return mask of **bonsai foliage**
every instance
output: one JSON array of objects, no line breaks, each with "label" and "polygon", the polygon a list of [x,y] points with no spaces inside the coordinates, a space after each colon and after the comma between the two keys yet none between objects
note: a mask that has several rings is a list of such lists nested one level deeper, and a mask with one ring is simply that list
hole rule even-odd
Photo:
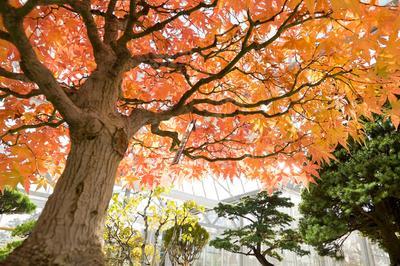
[{"label": "bonsai foliage", "polygon": [[15,240],[8,243],[4,246],[0,248],[0,261],[4,261],[11,252],[16,248],[22,244],[22,240]]},{"label": "bonsai foliage", "polygon": [[5,188],[0,192],[0,214],[14,214],[27,213],[31,213],[35,210],[36,206],[32,203],[27,195],[15,189]]},{"label": "bonsai foliage", "polygon": [[377,123],[367,123],[366,143],[351,142],[347,149],[339,147],[335,153],[337,160],[328,165],[324,165],[320,172],[321,178],[302,193],[302,202],[300,206],[300,210],[304,217],[300,223],[300,228],[305,241],[314,246],[321,255],[327,255],[339,258],[343,256],[341,249],[343,243],[352,232],[359,231],[364,235],[376,242],[389,254],[392,265],[400,265],[400,133],[387,121],[379,120]]},{"label": "bonsai foliage", "polygon": [[[31,213],[37,208],[27,195],[14,189],[5,188],[1,191],[0,200],[0,214],[14,214]],[[11,234],[13,240],[4,246],[0,248],[0,261],[4,260],[16,247],[20,246],[24,238],[28,236],[35,224],[35,221],[31,220],[23,223],[14,228]]]},{"label": "bonsai foliage", "polygon": [[168,251],[168,247],[161,248],[160,238],[163,232],[172,226],[177,224],[182,225],[186,223],[195,223],[198,219],[194,213],[198,213],[204,211],[203,207],[199,206],[192,201],[187,201],[180,205],[173,201],[165,198],[166,191],[165,188],[158,187],[151,190],[145,190],[133,193],[128,196],[121,199],[121,195],[115,194],[113,197],[109,208],[104,232],[106,260],[110,265],[122,265],[126,264],[133,265],[157,265],[165,260],[165,255]]},{"label": "bonsai foliage", "polygon": [[11,235],[14,237],[26,238],[31,232],[35,226],[36,225],[36,221],[34,220],[29,220],[19,225],[14,228]]},{"label": "bonsai foliage", "polygon": [[12,230],[11,235],[13,237],[11,241],[4,246],[0,248],[0,261],[1,261],[5,260],[10,253],[16,248],[20,246],[25,238],[29,236],[29,235],[33,229],[37,221],[33,220],[29,220],[17,226]]},{"label": "bonsai foliage", "polygon": [[289,198],[281,197],[281,192],[277,191],[270,195],[266,191],[262,191],[253,196],[248,196],[241,198],[239,202],[232,204],[225,204],[221,203],[214,209],[219,217],[224,217],[234,221],[241,226],[234,229],[229,229],[223,232],[221,236],[211,241],[210,245],[220,249],[224,249],[231,252],[241,254],[248,256],[255,256],[262,265],[273,265],[267,260],[267,256],[281,260],[282,258],[278,252],[282,250],[288,250],[296,253],[302,256],[309,253],[302,249],[300,245],[302,241],[299,233],[289,227],[294,220],[291,216],[279,210],[281,208],[289,208],[295,206],[291,203]]},{"label": "bonsai foliage", "polygon": [[[33,232],[10,260],[10,264],[39,264],[51,261],[91,265],[104,264],[99,237],[117,172],[118,182],[132,184],[137,180],[147,184],[157,183],[169,178],[201,177],[210,174],[232,178],[240,173],[259,180],[272,187],[291,178],[303,183],[311,180],[318,163],[332,158],[331,152],[338,143],[345,143],[349,136],[360,138],[362,126],[357,118],[383,111],[398,125],[400,105],[398,101],[399,37],[400,20],[397,7],[379,7],[380,1],[296,0],[260,0],[238,1],[214,0],[131,0],[127,1],[111,0],[1,0],[0,5],[0,130],[0,186],[22,184],[28,189],[30,184],[57,183]],[[392,106],[383,106],[388,99]]]},{"label": "bonsai foliage", "polygon": [[192,265],[194,261],[198,259],[203,249],[207,243],[209,238],[209,234],[206,229],[201,226],[198,222],[193,223],[177,224],[167,230],[164,234],[163,240],[164,246],[168,251],[169,256],[174,264],[187,266]]}]

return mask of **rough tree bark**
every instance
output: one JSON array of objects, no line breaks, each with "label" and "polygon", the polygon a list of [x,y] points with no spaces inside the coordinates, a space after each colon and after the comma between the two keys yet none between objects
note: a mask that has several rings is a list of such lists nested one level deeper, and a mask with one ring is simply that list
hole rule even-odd
[{"label": "rough tree bark", "polygon": [[[105,214],[111,197],[117,168],[128,146],[129,135],[136,126],[126,122],[126,118],[116,113],[115,107],[109,104],[110,97],[114,97],[106,92],[115,91],[114,86],[118,86],[118,82],[108,80],[106,75],[100,79],[100,75],[94,75],[80,93],[86,94],[85,101],[80,104],[86,112],[82,115],[84,123],[70,128],[71,148],[64,171],[57,183],[53,193],[49,198],[33,232],[23,244],[10,255],[2,265],[104,265],[104,260],[100,242]],[[141,119],[136,119],[137,124],[140,124]],[[98,111],[93,112],[95,105]]]},{"label": "rough tree bark", "polygon": [[117,167],[122,157],[115,149],[115,142],[121,141],[116,134],[112,135],[103,130],[100,134],[92,139],[72,139],[71,151],[68,157],[65,170],[57,184],[54,192],[50,197],[36,226],[30,237],[10,257],[4,265],[99,265],[103,264],[100,239],[104,217],[112,192]]},{"label": "rough tree bark", "polygon": [[110,136],[102,136],[92,140],[87,140],[72,144],[71,150],[65,170],[57,184],[54,193],[50,197],[31,236],[23,244],[8,260],[8,265],[62,265],[66,264],[83,265],[97,265],[102,264],[101,246],[99,239],[104,216],[112,191],[114,179],[120,156],[113,151]]}]

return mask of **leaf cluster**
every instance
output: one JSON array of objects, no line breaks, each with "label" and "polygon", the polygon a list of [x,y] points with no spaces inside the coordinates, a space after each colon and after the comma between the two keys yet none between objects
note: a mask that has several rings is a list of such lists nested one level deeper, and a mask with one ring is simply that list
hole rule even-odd
[{"label": "leaf cluster", "polygon": [[[0,68],[0,97],[4,107],[0,111],[0,140],[7,152],[0,155],[1,186],[35,183],[39,186],[47,186],[43,172],[58,177],[64,167],[65,145],[59,138],[67,138],[68,132],[83,127],[90,121],[109,122],[107,115],[123,114],[115,124],[129,133],[135,160],[125,167],[122,177],[130,182],[135,178],[150,184],[171,171],[183,178],[194,167],[198,167],[192,174],[198,177],[211,172],[231,177],[244,170],[249,177],[260,178],[271,186],[278,185],[278,180],[291,178],[304,182],[312,180],[312,170],[296,177],[296,172],[270,177],[279,162],[301,166],[308,163],[306,150],[313,162],[331,159],[331,148],[339,143],[345,143],[348,136],[360,136],[359,117],[382,111],[384,102],[389,99],[393,107],[389,114],[393,121],[399,122],[398,81],[394,74],[399,68],[399,41],[397,34],[400,24],[397,11],[392,8],[371,8],[364,1],[312,0],[190,1],[167,1],[155,4],[144,1],[92,1],[90,5],[81,5],[79,1],[2,1],[0,7],[0,57],[3,64]],[[182,152],[185,157],[201,161],[181,160],[179,166],[170,167],[171,150],[175,150],[183,142],[182,134],[194,115],[197,124]],[[132,164],[139,165],[131,176]],[[110,89],[103,90],[104,83],[109,83]],[[377,81],[385,81],[385,86],[376,85]]]},{"label": "leaf cluster", "polygon": [[13,214],[28,213],[32,213],[36,208],[36,207],[30,200],[28,196],[17,190],[16,189],[4,188],[0,195],[0,214]]},{"label": "leaf cluster", "polygon": [[17,237],[24,238],[28,236],[36,225],[36,220],[31,219],[15,227],[11,234],[13,237]]}]

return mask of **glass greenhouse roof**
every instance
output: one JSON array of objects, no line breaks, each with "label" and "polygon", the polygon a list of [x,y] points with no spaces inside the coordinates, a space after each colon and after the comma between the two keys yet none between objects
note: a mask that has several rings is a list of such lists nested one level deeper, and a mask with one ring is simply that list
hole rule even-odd
[{"label": "glass greenhouse roof", "polygon": [[[227,179],[210,176],[206,178],[186,180],[175,183],[170,192],[166,196],[171,199],[184,201],[189,200],[194,200],[199,204],[209,208],[216,206],[220,202],[233,202],[239,199],[243,196],[250,195],[256,193],[263,188],[262,184],[257,180],[251,180],[244,177],[229,179]],[[30,197],[39,207],[43,207],[48,196],[52,193],[52,189],[45,190],[42,188],[37,191],[32,187],[29,193]],[[290,185],[290,184],[285,187],[298,192],[301,186],[295,185]],[[114,186],[114,192],[120,192],[124,190],[121,186]]]},{"label": "glass greenhouse roof", "polygon": [[257,181],[244,178],[224,179],[212,177],[210,177],[199,180],[191,180],[185,181],[179,184],[175,188],[175,190],[185,193],[215,201],[223,201],[230,198],[240,195],[259,190],[262,188],[261,184]]}]

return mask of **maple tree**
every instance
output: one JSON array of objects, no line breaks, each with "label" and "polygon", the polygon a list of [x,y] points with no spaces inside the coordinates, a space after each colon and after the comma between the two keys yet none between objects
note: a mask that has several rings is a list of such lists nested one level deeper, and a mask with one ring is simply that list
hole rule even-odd
[{"label": "maple tree", "polygon": [[[398,100],[399,39],[398,34],[400,20],[397,6],[379,7],[379,1],[297,0],[252,1],[194,0],[187,1],[135,0],[126,1],[32,0],[24,1],[0,1],[0,74],[1,122],[0,186],[23,184],[27,190],[32,183],[40,187],[56,183],[54,190],[32,234],[8,259],[9,264],[81,264],[90,265],[103,263],[100,238],[103,221],[116,175],[122,184],[129,186],[138,181],[150,185],[161,182],[172,175],[177,178],[198,177],[210,174],[232,178],[238,175],[261,179],[269,188],[291,179],[300,182],[312,181],[319,163],[333,158],[331,152],[339,142],[344,146],[349,135],[358,140],[362,135],[362,125],[357,118],[383,112],[399,125],[400,104]],[[170,164],[178,149],[178,157]],[[189,124],[192,129],[184,136]]]}]

